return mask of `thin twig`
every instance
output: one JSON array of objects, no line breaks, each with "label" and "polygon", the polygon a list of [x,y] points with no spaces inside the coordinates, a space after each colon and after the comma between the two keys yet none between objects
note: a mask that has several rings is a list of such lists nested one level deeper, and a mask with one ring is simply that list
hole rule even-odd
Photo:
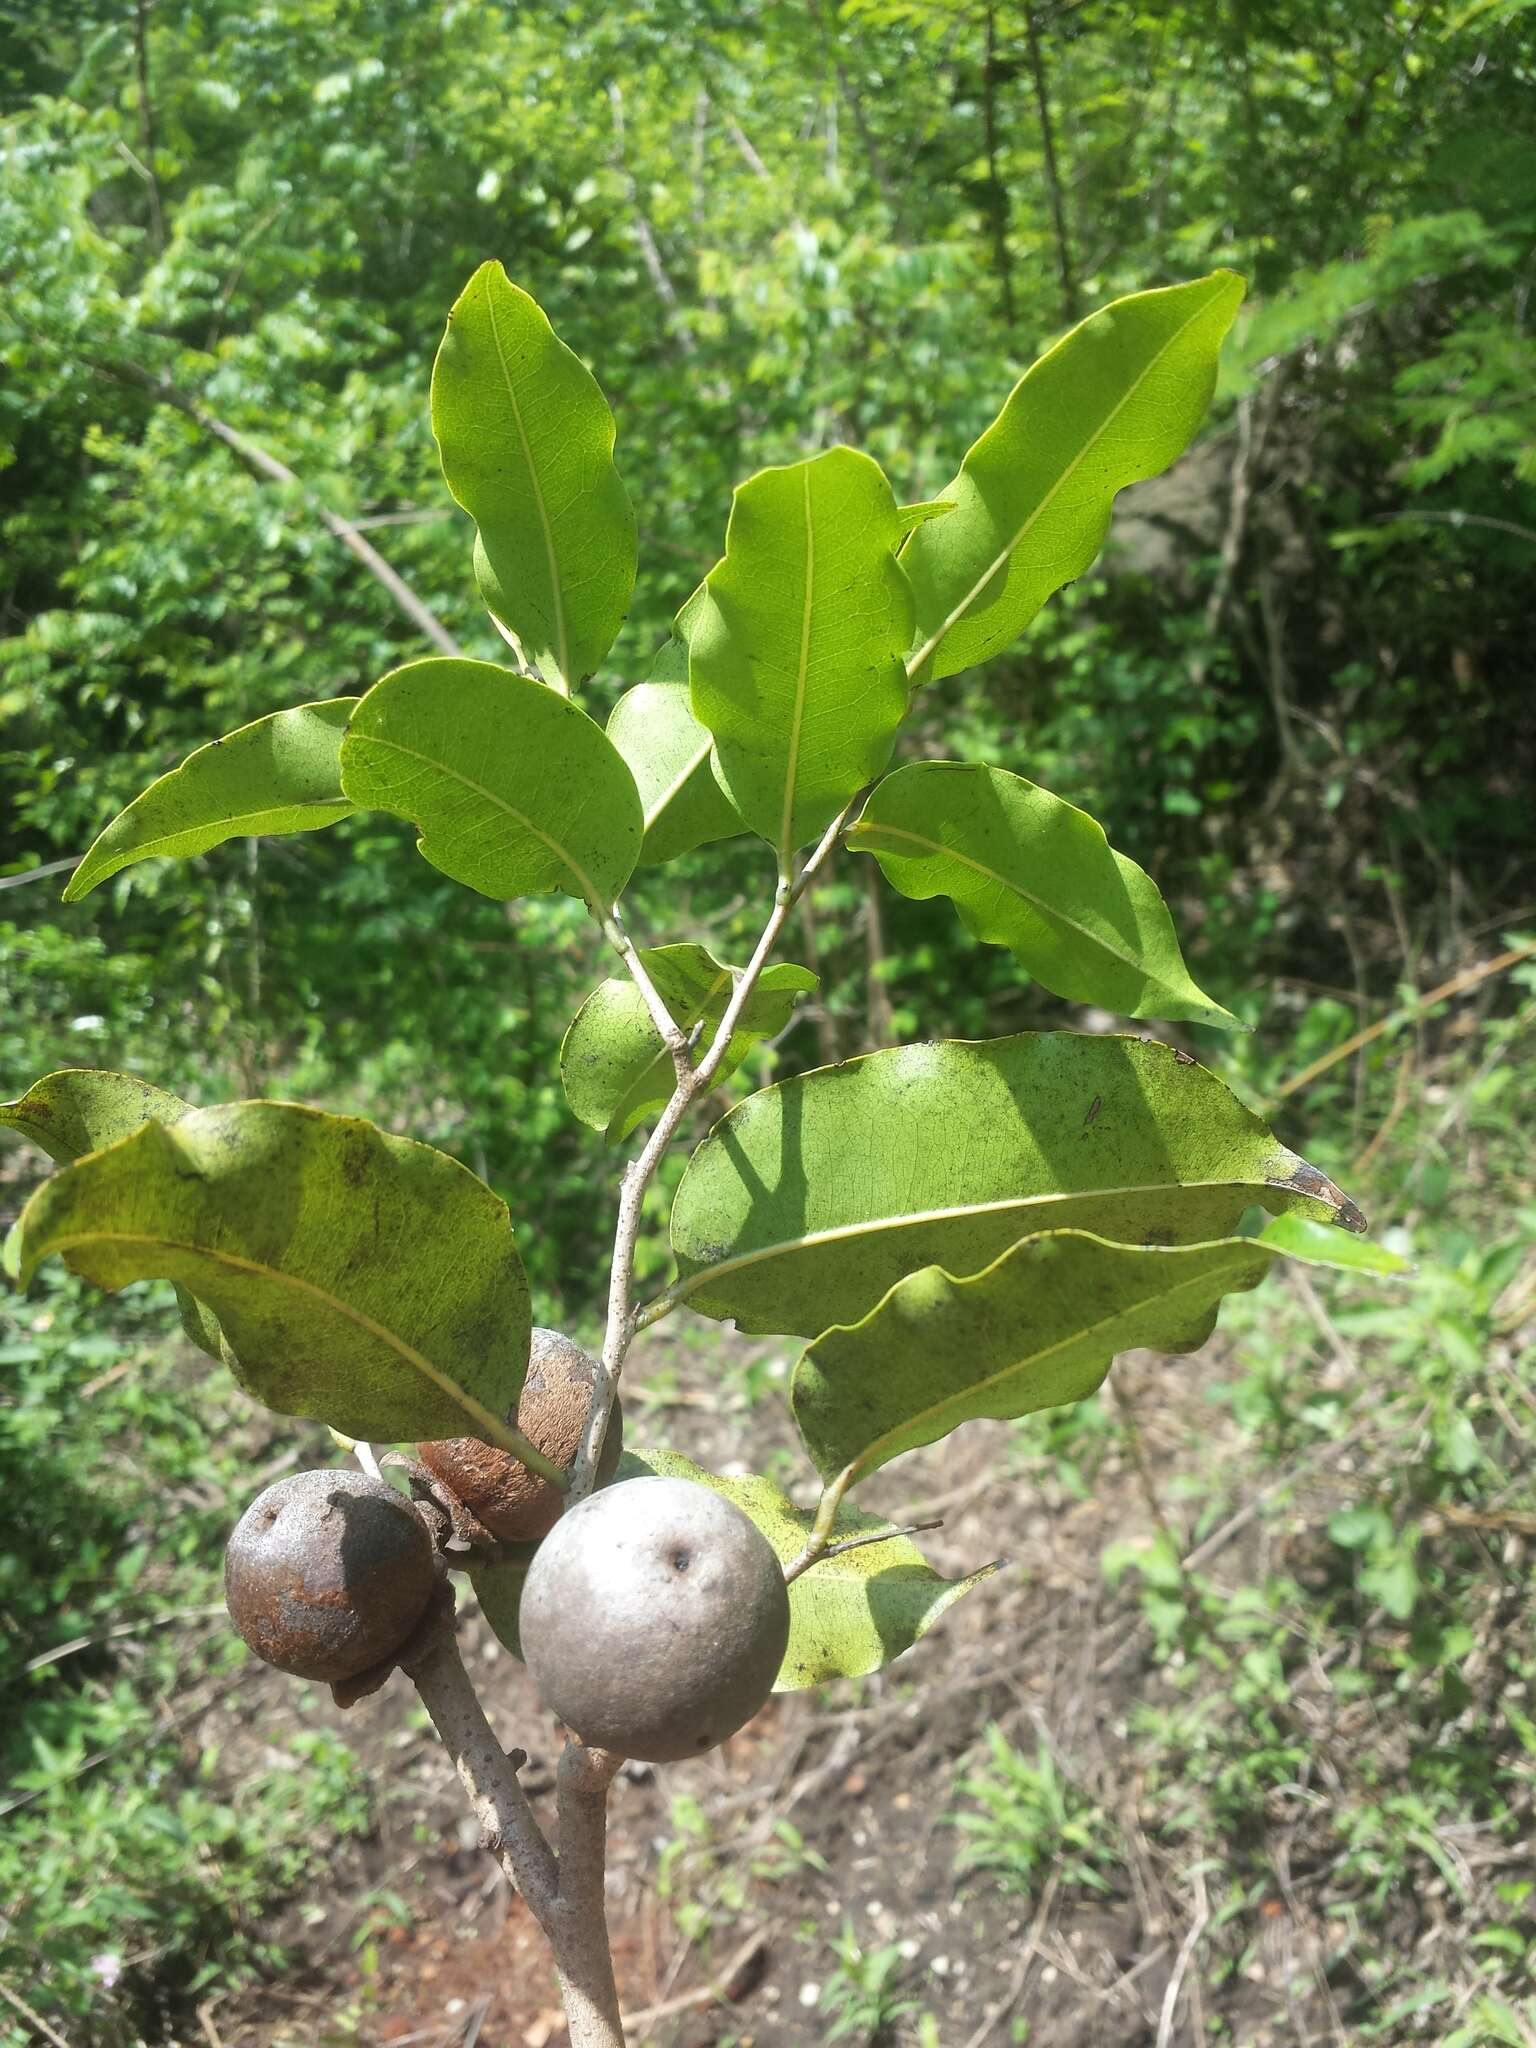
[{"label": "thin twig", "polygon": [[56,2048],[70,2048],[68,2041],[4,1982],[0,1980],[0,1993],[25,2020]]},{"label": "thin twig", "polygon": [[770,914],[747,966],[740,972],[709,1047],[697,1064],[691,1064],[684,1036],[649,981],[635,947],[619,925],[616,934],[603,927],[627,964],[678,1069],[676,1087],[639,1155],[626,1170],[621,1183],[604,1340],[586,1428],[572,1468],[569,1495],[573,1505],[592,1490],[617,1387],[629,1346],[641,1323],[632,1299],[634,1265],[646,1192],[667,1149],[693,1104],[711,1085],[780,934],[797,901],[831,851],[852,807],[850,802],[830,824],[796,878],[781,877]]},{"label": "thin twig", "polygon": [[651,2006],[622,2016],[626,2034],[634,2033],[636,2048],[652,2027],[664,2020],[698,2009],[735,2003],[743,1975],[763,1952],[767,1944],[767,1930],[759,1927],[739,1946],[721,1970],[701,1985]]},{"label": "thin twig", "polygon": [[297,487],[322,525],[356,556],[431,642],[447,655],[461,656],[463,651],[454,637],[397,572],[384,560],[352,523],[336,513],[304,485],[292,469],[204,407],[199,400],[136,364],[118,364],[92,358],[92,366],[123,381],[134,382],[184,415],[231,450],[248,469],[263,480]]},{"label": "thin twig", "polygon": [[1512,948],[1490,960],[1463,971],[1417,999],[1413,1004],[1394,1011],[1374,1024],[1355,1034],[1286,1081],[1275,1091],[1276,1099],[1283,1099],[1296,1092],[1336,1064],[1398,1025],[1411,1021],[1440,1002],[1462,993],[1536,953],[1536,947],[1528,944]]},{"label": "thin twig", "polygon": [[944,1526],[941,1517],[880,1530],[845,1539],[820,1550],[803,1562],[798,1558],[785,1568],[786,1583],[799,1576],[813,1564],[824,1562],[850,1551],[899,1538],[909,1537]]},{"label": "thin twig", "polygon": [[222,1602],[178,1609],[138,1622],[120,1624],[99,1633],[78,1636],[32,1658],[22,1665],[22,1673],[28,1674],[64,1660],[84,1650],[113,1641],[192,1619],[203,1619],[224,1615],[227,1609]]},{"label": "thin twig", "polygon": [[1169,2048],[1181,1990],[1196,1947],[1209,1922],[1211,1915],[1205,1884],[1203,1870],[1197,1869],[1195,1875],[1196,1915],[1179,1949],[1163,2000],[1156,2039],[1156,2048]]}]

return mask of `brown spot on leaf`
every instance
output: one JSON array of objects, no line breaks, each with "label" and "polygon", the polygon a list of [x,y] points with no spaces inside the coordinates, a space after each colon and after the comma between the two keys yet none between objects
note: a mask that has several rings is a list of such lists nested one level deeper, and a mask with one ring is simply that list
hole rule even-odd
[{"label": "brown spot on leaf", "polygon": [[1298,1160],[1288,1176],[1270,1184],[1289,1189],[1322,1202],[1333,1208],[1339,1225],[1354,1234],[1364,1234],[1368,1227],[1366,1217],[1357,1205],[1329,1178],[1306,1160]]}]

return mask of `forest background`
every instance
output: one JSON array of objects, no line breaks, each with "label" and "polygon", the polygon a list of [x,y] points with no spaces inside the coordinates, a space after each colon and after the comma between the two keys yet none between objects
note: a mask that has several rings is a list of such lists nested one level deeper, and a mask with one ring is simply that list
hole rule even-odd
[{"label": "forest background", "polygon": [[[1370,1487],[1318,1507],[1338,1630],[1382,1623],[1381,1711],[1461,1727],[1469,1658],[1529,1542],[1530,1105],[1536,758],[1530,675],[1536,531],[1536,16],[1519,0],[1205,0],[1143,8],[1100,0],[670,0],[517,6],[481,0],[13,0],[0,14],[0,1093],[66,1063],[128,1068],[198,1101],[271,1093],[358,1111],[464,1158],[511,1204],[542,1322],[583,1326],[608,1245],[612,1155],[568,1113],[558,1079],[561,1035],[604,963],[576,904],[481,902],[395,850],[404,826],[363,814],[325,834],[134,868],[67,910],[57,889],[102,822],[199,743],[280,706],[354,692],[430,646],[424,614],[472,655],[499,656],[427,426],[426,381],[447,308],[477,263],[498,256],[603,381],[642,538],[638,600],[589,701],[596,715],[638,678],[720,547],[733,482],[841,440],[876,455],[906,502],[932,498],[1036,351],[1114,295],[1231,265],[1251,281],[1205,434],[1170,475],[1125,495],[1101,563],[1044,611],[1019,649],[947,687],[908,744],[1002,763],[1091,810],[1169,897],[1196,980],[1255,1029],[1240,1044],[1180,1033],[1323,1166],[1359,1169],[1419,1263],[1408,1293],[1251,1329],[1232,1369],[1244,1446],[1231,1497],[1266,1483],[1267,1460],[1349,1432],[1354,1397],[1404,1399]],[[185,1673],[159,1624],[205,1597],[237,1469],[218,1403],[183,1362],[109,1383],[80,1422],[77,1393],[169,1327],[153,1292],[130,1289],[108,1330],[62,1280],[0,1332],[0,1690],[12,1883],[0,1920],[0,1972],[100,2042],[169,2039],[217,1973],[274,1966],[256,1904],[303,1887],[312,1821],[270,1785],[227,1807],[152,1704]],[[885,1043],[1026,1029],[1049,1013],[1010,957],[964,940],[946,906],[876,898],[863,860],[845,854],[806,903],[794,937],[822,990],[734,1089]],[[1464,1917],[1435,2023],[1525,2028],[1467,2037],[1532,2042],[1528,1886],[1462,1856]],[[1417,1816],[1380,1824],[1402,1853],[1380,1896],[1410,1885],[1445,1825],[1514,1844],[1531,1834],[1532,1723],[1497,1719]],[[752,926],[740,868],[709,850],[668,871],[690,929],[730,958]],[[1352,1969],[1379,2020],[1414,1944],[1395,1933],[1320,1974],[1330,2003]],[[341,1734],[309,1734],[327,1823],[370,1825]],[[1160,1589],[1183,1618],[1148,1654],[1205,1655],[1215,1625],[1179,1569]],[[1152,1500],[1154,1548],[1195,1541],[1225,1494]],[[176,1569],[144,1571],[154,1498],[190,1488]],[[1501,1625],[1497,1693],[1528,1701],[1529,1615]],[[1504,1516],[1430,1560],[1424,1512]],[[1094,1405],[1093,1456],[1136,1460],[1133,1419]],[[408,587],[415,615],[335,537],[338,522],[376,547]],[[42,1162],[17,1145],[0,1156],[0,1210],[11,1213]],[[1078,1449],[1017,1431],[1025,1455],[1094,1483]],[[1250,1896],[1242,1820],[1212,1823],[1238,1897]],[[881,1947],[852,1937],[851,1983]]]}]

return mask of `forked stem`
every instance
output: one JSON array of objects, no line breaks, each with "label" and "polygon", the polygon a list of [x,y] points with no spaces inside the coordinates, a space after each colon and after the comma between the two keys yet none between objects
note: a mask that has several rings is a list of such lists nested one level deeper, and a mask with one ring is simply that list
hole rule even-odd
[{"label": "forked stem", "polygon": [[605,1913],[604,1883],[607,1792],[622,1760],[607,1752],[569,1742],[560,1760],[557,1785],[559,1855],[547,1841],[517,1778],[521,1754],[509,1755],[497,1740],[458,1652],[450,1621],[406,1668],[453,1762],[480,1825],[482,1843],[495,1854],[509,1880],[525,1900],[549,1943],[560,1980],[571,2048],[625,2048]]},{"label": "forked stem", "polygon": [[852,806],[850,802],[830,824],[796,878],[781,877],[770,914],[747,966],[740,972],[712,1040],[697,1064],[692,1061],[684,1034],[667,1011],[627,933],[611,917],[603,927],[629,968],[677,1068],[677,1084],[639,1155],[626,1168],[621,1185],[604,1341],[587,1425],[572,1468],[569,1498],[573,1505],[592,1491],[609,1418],[628,1349],[638,1326],[633,1299],[633,1272],[646,1191],[691,1105],[708,1090],[718,1072],[745,1009],[793,908],[833,849]]}]

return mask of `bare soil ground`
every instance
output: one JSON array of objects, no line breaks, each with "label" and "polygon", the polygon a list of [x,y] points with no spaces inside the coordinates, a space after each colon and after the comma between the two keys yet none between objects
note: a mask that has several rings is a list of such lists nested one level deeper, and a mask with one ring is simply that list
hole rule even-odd
[{"label": "bare soil ground", "polygon": [[[903,1984],[936,2021],[943,2048],[1026,2040],[1035,2048],[1166,2048],[1173,2042],[1343,2042],[1329,1927],[1315,1905],[1319,1873],[1309,1865],[1305,1787],[1265,1818],[1271,1884],[1235,1918],[1215,1926],[1197,1852],[1153,1848],[1141,1823],[1142,1774],[1125,1719],[1133,1702],[1167,1686],[1131,1586],[1107,1587],[1099,1559],[1107,1541],[1149,1537],[1181,1478],[1214,1489],[1234,1447],[1200,1390],[1223,1372],[1216,1346],[1176,1364],[1133,1355],[1116,1368],[1117,1401],[1134,1401],[1135,1428],[1106,1452],[1090,1499],[1076,1499],[1039,1470],[1021,1482],[1009,1429],[985,1423],[882,1474],[866,1504],[906,1518],[940,1513],[944,1527],[922,1540],[940,1570],[956,1576],[1001,1553],[1011,1561],[891,1669],[863,1684],[779,1699],[717,1755],[664,1771],[632,1767],[614,1789],[608,1889],[617,1963],[633,2039],[666,2048],[780,2048],[824,2040],[829,2022],[814,2002],[827,1951],[805,1936],[852,1926],[866,1950],[904,1940]],[[402,2048],[558,2048],[564,2037],[551,1970],[530,1918],[479,1848],[448,1765],[401,1679],[345,1715],[272,1673],[243,1685],[203,1730],[232,1774],[297,1714],[333,1724],[369,1761],[380,1789],[375,1833],[337,1853],[332,1882],[270,1930],[299,1960],[282,1981],[202,2007],[203,2048],[293,2048],[336,2040]],[[1043,1732],[1064,1768],[1116,1814],[1129,1852],[1102,1894],[1047,1877],[1029,1897],[954,1875],[956,1783],[993,1722],[1032,1755]],[[741,1366],[765,1351],[724,1335],[709,1350],[655,1339],[633,1359],[634,1382],[666,1388],[653,1405],[630,1397],[632,1439],[676,1447],[719,1469],[748,1453],[755,1468],[793,1437],[780,1400],[747,1401]],[[546,1820],[557,1741],[521,1666],[499,1651],[466,1591],[460,1607],[463,1644],[503,1738],[530,1751],[525,1780]],[[1264,1546],[1304,1542],[1326,1500],[1276,1521],[1250,1499],[1203,1541],[1197,1560],[1208,1574],[1250,1584]],[[663,1861],[679,1794],[696,1800],[708,1827],[687,1855]],[[1321,1743],[1341,1740],[1340,1707],[1321,1672],[1311,1714]],[[1402,1902],[1403,1940],[1411,1945],[1443,1909],[1426,1897]],[[810,1854],[785,1855],[772,1830],[787,1820]],[[679,1928],[679,1894],[693,1903],[691,1941]],[[1328,1489],[1326,1468],[1299,1484]]]}]

